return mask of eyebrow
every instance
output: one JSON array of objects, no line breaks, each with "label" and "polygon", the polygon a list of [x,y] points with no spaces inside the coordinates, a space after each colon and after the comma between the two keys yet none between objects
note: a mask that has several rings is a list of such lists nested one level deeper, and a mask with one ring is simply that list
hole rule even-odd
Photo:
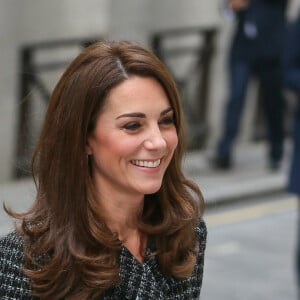
[{"label": "eyebrow", "polygon": [[[116,119],[129,117],[146,118],[146,115],[143,113],[137,112],[134,112],[130,113],[126,113],[121,115],[116,118]],[[160,113],[160,116],[162,116],[173,110],[170,106],[169,108],[168,108],[164,110]]]}]

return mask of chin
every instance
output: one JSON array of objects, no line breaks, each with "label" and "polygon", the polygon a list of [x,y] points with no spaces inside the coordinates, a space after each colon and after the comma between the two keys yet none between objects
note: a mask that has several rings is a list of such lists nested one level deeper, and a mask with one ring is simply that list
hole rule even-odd
[{"label": "chin", "polygon": [[143,188],[142,191],[143,189],[143,194],[153,194],[157,192],[158,192],[161,187],[161,183],[159,184]]}]

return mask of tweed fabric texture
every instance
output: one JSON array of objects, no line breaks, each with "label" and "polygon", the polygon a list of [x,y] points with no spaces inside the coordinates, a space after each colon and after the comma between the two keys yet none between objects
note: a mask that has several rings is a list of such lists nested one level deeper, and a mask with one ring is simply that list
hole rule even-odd
[{"label": "tweed fabric texture", "polygon": [[[172,277],[166,277],[160,271],[156,256],[151,256],[143,263],[138,262],[130,252],[124,247],[122,247],[120,257],[120,280],[119,284],[107,290],[98,300],[118,300],[122,299],[141,300],[192,300],[199,299],[201,288],[203,275],[204,257],[206,242],[206,227],[204,221],[201,220],[196,230],[199,241],[199,251],[196,264],[193,273],[191,277],[184,279],[176,279]],[[30,281],[22,272],[22,263],[24,262],[23,245],[22,239],[16,232],[12,232],[0,240],[0,300],[34,300],[39,299],[31,295]],[[150,245],[147,249],[147,255],[153,250]]]}]

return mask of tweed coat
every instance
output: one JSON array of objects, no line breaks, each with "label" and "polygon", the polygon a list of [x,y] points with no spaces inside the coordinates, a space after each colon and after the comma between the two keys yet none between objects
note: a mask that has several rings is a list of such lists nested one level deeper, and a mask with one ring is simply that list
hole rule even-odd
[{"label": "tweed coat", "polygon": [[[156,257],[152,256],[142,264],[138,262],[126,248],[122,246],[120,257],[120,281],[118,285],[111,288],[104,293],[99,299],[127,299],[152,300],[199,299],[201,289],[203,274],[204,254],[206,243],[206,227],[204,221],[201,221],[195,229],[199,240],[199,250],[193,274],[188,278],[179,280],[171,277],[164,276],[160,271]],[[24,262],[23,245],[23,240],[15,231],[0,240],[0,300],[34,300],[38,298],[32,296],[29,279],[22,273],[22,263]],[[149,253],[154,250],[149,246],[147,252]]]}]

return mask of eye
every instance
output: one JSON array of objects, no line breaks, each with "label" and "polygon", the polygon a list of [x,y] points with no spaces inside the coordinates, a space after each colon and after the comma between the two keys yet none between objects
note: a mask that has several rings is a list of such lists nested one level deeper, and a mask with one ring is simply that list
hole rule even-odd
[{"label": "eye", "polygon": [[164,117],[161,121],[160,119],[159,124],[166,125],[175,124],[175,121],[173,116],[168,116]]},{"label": "eye", "polygon": [[141,124],[137,122],[130,122],[125,124],[121,127],[126,130],[133,131],[139,129],[141,126]]}]

